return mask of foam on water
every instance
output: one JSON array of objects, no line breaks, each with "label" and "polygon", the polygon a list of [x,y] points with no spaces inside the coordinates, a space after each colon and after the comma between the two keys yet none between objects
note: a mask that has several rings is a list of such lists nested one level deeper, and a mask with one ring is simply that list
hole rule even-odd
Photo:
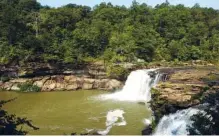
[{"label": "foam on water", "polygon": [[128,123],[125,121],[125,117],[124,119],[123,114],[126,113],[122,110],[118,109],[116,110],[110,111],[107,113],[106,120],[106,129],[101,131],[98,131],[98,134],[105,135],[107,135],[110,131],[113,126],[124,126]]}]

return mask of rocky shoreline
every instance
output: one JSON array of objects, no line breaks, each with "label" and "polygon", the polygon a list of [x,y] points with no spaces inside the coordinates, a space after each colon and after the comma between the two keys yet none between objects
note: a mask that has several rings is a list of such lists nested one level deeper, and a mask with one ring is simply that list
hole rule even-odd
[{"label": "rocky shoreline", "polygon": [[84,77],[80,77],[73,75],[64,76],[62,75],[57,75],[53,76],[36,77],[32,78],[21,78],[13,79],[7,82],[1,82],[0,84],[0,88],[1,86],[2,90],[13,91],[18,91],[20,90],[19,85],[25,84],[27,83],[38,86],[40,89],[41,87],[41,91],[72,91],[80,89],[89,90],[93,89],[106,90],[114,90],[122,87],[123,85],[123,83],[122,82],[115,79],[95,79]]},{"label": "rocky shoreline", "polygon": [[10,79],[4,81],[4,80],[0,81],[0,89],[4,91],[4,90],[9,91],[20,91],[19,85],[31,84],[40,88],[40,91],[73,91],[81,89],[88,90],[96,89],[99,90],[113,90],[118,89],[123,87],[123,81],[118,79],[107,76],[106,71],[103,64],[93,64],[85,66],[82,66],[82,68],[78,68],[68,66],[64,67],[60,66],[54,66],[46,64],[38,63],[40,64],[27,64],[25,68],[19,67],[12,67],[8,68],[4,67],[1,67],[1,76],[6,78],[10,77]]},{"label": "rocky shoreline", "polygon": [[195,106],[201,103],[203,97],[207,96],[208,94],[213,92],[219,89],[219,72],[217,68],[213,67],[188,67],[186,68],[180,68],[164,69],[160,69],[161,73],[165,74],[162,79],[155,88],[151,90],[152,96],[151,107],[153,112],[154,120],[152,124],[153,130],[155,130],[155,128],[159,121],[164,115],[168,115],[169,114],[174,113],[179,110],[185,109],[190,107]]}]

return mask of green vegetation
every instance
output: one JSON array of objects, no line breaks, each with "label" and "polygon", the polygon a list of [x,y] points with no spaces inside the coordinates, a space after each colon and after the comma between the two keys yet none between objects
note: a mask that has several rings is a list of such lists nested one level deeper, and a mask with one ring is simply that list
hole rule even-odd
[{"label": "green vegetation", "polygon": [[17,64],[33,61],[55,63],[82,64],[87,62],[86,58],[92,58],[102,60],[109,63],[135,62],[139,59],[149,62],[154,62],[163,60],[168,62],[172,61],[177,64],[181,61],[198,60],[204,60],[214,62],[218,62],[219,56],[219,11],[211,8],[202,8],[197,4],[190,8],[180,5],[172,6],[168,2],[158,5],[153,8],[144,3],[139,5],[135,0],[129,8],[122,6],[115,6],[110,3],[102,3],[92,8],[87,6],[82,6],[74,4],[70,4],[57,8],[52,8],[47,6],[43,6],[35,0],[1,0],[0,5],[0,64],[9,64],[13,62]]},{"label": "green vegetation", "polygon": [[125,80],[127,77],[129,73],[129,71],[123,67],[119,66],[113,66],[109,65],[107,68],[107,76],[109,76],[109,77],[118,79]]},{"label": "green vegetation", "polygon": [[3,76],[1,78],[0,76],[0,81],[5,82],[7,82],[11,79],[9,77]]},{"label": "green vegetation", "polygon": [[19,84],[18,86],[20,89],[20,91],[25,92],[40,92],[41,90],[41,88],[37,86],[30,83],[25,83],[23,84]]}]

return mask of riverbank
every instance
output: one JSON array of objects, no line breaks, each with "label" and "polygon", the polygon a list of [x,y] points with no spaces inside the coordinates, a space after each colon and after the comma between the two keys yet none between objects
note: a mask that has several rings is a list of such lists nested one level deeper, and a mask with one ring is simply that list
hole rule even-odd
[{"label": "riverbank", "polygon": [[183,68],[183,67],[204,66],[214,66],[214,65],[205,61],[195,60],[197,61],[181,62],[157,62],[147,63],[141,62],[133,64],[129,63],[111,64],[107,66],[104,62],[100,61],[96,62],[91,62],[85,65],[73,66],[69,64],[52,64],[44,63],[30,62],[24,65],[18,66],[1,66],[0,71],[1,80],[0,83],[0,89],[10,91],[18,91],[22,89],[33,89],[36,91],[73,91],[82,89],[85,90],[96,90],[94,89],[112,91],[122,88],[126,79],[128,75],[131,71],[140,69],[161,68],[167,68],[169,71],[178,67]]},{"label": "riverbank", "polygon": [[63,66],[52,65],[41,63],[30,63],[25,66],[17,67],[7,67],[1,68],[1,74],[0,89],[10,91],[18,91],[26,87],[30,89],[34,86],[39,91],[45,92],[46,91],[74,91],[82,89],[83,90],[96,90],[94,89],[111,91],[123,87],[123,81],[116,77],[111,77],[109,74],[108,76],[103,64],[96,63],[85,66],[72,67],[70,66],[63,67]]}]

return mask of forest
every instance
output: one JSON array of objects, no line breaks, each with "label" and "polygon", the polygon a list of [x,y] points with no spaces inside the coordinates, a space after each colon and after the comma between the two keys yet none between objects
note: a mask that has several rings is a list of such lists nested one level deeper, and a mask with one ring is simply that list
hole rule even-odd
[{"label": "forest", "polygon": [[154,7],[152,7],[144,3],[140,4],[134,0],[130,7],[113,5],[110,3],[101,3],[93,7],[70,4],[61,7],[55,8],[47,6],[43,6],[35,0],[0,0],[0,64],[3,65],[13,62],[19,63],[32,62],[51,62],[71,64],[78,64],[87,62],[91,60],[103,60],[110,63],[131,62],[135,62],[140,59],[146,62],[161,61],[177,61],[204,60],[216,63],[219,58],[219,11],[212,8],[204,8],[197,4],[192,7],[186,7],[183,5],[172,5],[167,1]]}]

